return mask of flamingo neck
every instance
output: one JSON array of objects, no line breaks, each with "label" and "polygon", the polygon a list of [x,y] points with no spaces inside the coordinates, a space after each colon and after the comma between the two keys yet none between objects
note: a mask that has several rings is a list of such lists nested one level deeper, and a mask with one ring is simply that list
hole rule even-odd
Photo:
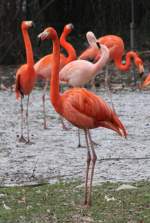
[{"label": "flamingo neck", "polygon": [[94,69],[93,70],[94,75],[97,75],[101,69],[105,66],[109,59],[110,54],[108,48],[105,46],[101,46],[101,56],[98,61],[94,64],[93,65]]},{"label": "flamingo neck", "polygon": [[137,64],[135,62],[138,57],[137,53],[133,51],[129,51],[126,55],[125,60],[125,64],[122,64],[122,58],[118,58],[114,60],[115,64],[117,68],[123,71],[128,71],[131,65],[131,59],[133,59],[135,64]]},{"label": "flamingo neck", "polygon": [[83,54],[82,52],[81,55],[80,54],[79,59],[84,59],[82,60],[86,59],[90,59],[91,60],[95,58],[99,50],[92,47],[87,48],[84,52],[83,50]]},{"label": "flamingo neck", "polygon": [[66,59],[66,64],[72,61],[72,60],[76,60],[77,57],[76,52],[74,48],[70,43],[66,41],[66,37],[69,35],[67,33],[63,32],[60,38],[60,43],[62,47],[66,50],[68,55]]},{"label": "flamingo neck", "polygon": [[28,30],[23,28],[22,27],[22,32],[25,45],[26,55],[27,60],[27,64],[33,66],[34,64],[33,54],[31,42],[29,37]]},{"label": "flamingo neck", "polygon": [[52,54],[53,56],[51,73],[50,90],[50,95],[51,101],[56,111],[59,111],[60,105],[60,101],[59,84],[59,74],[60,58],[60,49],[59,40],[57,35],[56,33],[52,40],[53,42],[53,54]]}]

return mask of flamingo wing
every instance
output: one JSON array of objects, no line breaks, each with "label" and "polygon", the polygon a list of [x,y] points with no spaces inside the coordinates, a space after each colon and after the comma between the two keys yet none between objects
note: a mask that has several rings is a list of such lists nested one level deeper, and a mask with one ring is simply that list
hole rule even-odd
[{"label": "flamingo wing", "polygon": [[63,112],[60,114],[63,116],[69,121],[73,124],[79,128],[86,129],[90,129],[98,127],[104,127],[116,131],[119,135],[124,136],[126,137],[127,135],[125,128],[117,116],[111,109],[105,101],[100,97],[99,97],[83,88],[75,88],[67,91],[62,95],[63,108]]}]

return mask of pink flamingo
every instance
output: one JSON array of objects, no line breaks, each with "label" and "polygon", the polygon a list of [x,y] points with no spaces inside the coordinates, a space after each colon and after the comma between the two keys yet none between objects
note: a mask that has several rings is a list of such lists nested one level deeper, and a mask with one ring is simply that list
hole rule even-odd
[{"label": "pink flamingo", "polygon": [[29,129],[28,116],[29,98],[31,92],[35,84],[36,78],[36,76],[34,68],[34,60],[33,56],[32,47],[28,32],[28,29],[33,26],[33,22],[31,21],[24,21],[21,23],[21,27],[26,51],[27,63],[22,65],[17,71],[16,76],[16,90],[15,88],[16,94],[16,96],[17,100],[20,96],[21,98],[21,136],[19,140],[22,142],[26,142],[26,140],[23,135],[23,101],[24,95],[28,95],[27,104],[26,118],[27,124],[27,130],[28,138],[27,143],[31,142],[30,141],[29,136]]},{"label": "pink flamingo", "polygon": [[89,43],[92,47],[97,48],[100,52],[101,50],[101,56],[98,61],[94,64],[91,62],[84,60],[76,60],[69,63],[61,69],[60,73],[59,74],[60,80],[62,83],[66,83],[70,86],[75,87],[82,86],[87,83],[98,74],[101,69],[105,66],[108,61],[109,57],[109,52],[108,48],[104,45],[98,43],[98,45],[96,45],[96,40],[95,36],[92,32],[88,32],[86,36]]},{"label": "pink flamingo", "polygon": [[[127,133],[125,128],[117,116],[103,99],[88,91],[84,88],[73,88],[66,91],[62,94],[60,94],[59,89],[59,73],[60,53],[60,49],[59,40],[56,32],[54,28],[49,27],[40,34],[38,36],[41,40],[52,39],[53,45],[53,58],[51,74],[50,93],[51,102],[55,109],[57,113],[58,113],[70,122],[75,126],[79,128],[84,130],[87,146],[87,163],[85,185],[85,198],[84,203],[87,207],[91,205],[92,197],[92,184],[94,172],[95,165],[97,157],[91,138],[89,130],[94,128],[103,127],[110,129],[116,132],[121,136],[127,137]],[[89,174],[90,168],[91,163],[91,175]]]},{"label": "pink flamingo", "polygon": [[[43,110],[44,126],[45,130],[47,128],[46,119],[45,102],[45,94],[48,86],[48,82],[50,78],[51,74],[51,68],[52,58],[52,54],[48,54],[35,63],[34,68],[38,78],[41,78],[45,80],[45,84],[43,90],[42,100],[43,104]],[[65,26],[61,35],[60,39],[60,43],[63,48],[67,51],[68,55],[67,57],[62,54],[61,52],[60,57],[60,70],[64,66],[71,61],[76,59],[77,58],[75,50],[72,45],[68,42],[66,40],[67,36],[70,34],[74,27],[72,23],[65,25]],[[63,127],[65,128],[64,124]]]}]

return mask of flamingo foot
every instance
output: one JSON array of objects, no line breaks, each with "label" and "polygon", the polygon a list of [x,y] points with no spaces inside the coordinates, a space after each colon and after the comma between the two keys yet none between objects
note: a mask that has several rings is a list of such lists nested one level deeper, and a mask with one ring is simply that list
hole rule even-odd
[{"label": "flamingo foot", "polygon": [[24,143],[26,143],[27,142],[23,135],[21,135],[20,139],[19,137],[19,142]]},{"label": "flamingo foot", "polygon": [[86,146],[79,144],[78,143],[77,148],[85,148]]}]

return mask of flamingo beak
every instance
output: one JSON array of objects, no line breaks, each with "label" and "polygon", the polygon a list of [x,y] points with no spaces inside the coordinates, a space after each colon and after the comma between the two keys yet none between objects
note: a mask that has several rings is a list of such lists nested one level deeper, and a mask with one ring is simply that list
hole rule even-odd
[{"label": "flamingo beak", "polygon": [[96,42],[98,48],[101,49],[100,43],[98,42]]},{"label": "flamingo beak", "polygon": [[144,68],[143,64],[139,64],[138,69],[140,76],[141,78],[143,76],[144,72]]},{"label": "flamingo beak", "polygon": [[150,85],[150,73],[149,73],[146,78],[142,84],[142,88],[146,87],[146,86]]}]

